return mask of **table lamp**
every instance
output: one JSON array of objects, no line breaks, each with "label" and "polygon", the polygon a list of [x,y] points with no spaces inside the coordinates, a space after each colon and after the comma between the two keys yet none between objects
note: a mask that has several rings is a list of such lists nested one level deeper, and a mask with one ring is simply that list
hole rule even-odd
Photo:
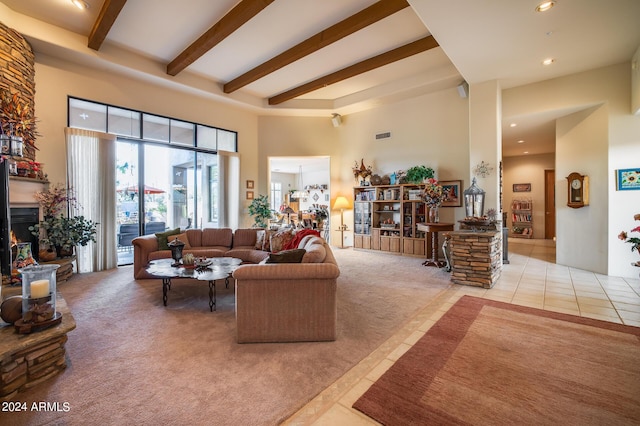
[{"label": "table lamp", "polygon": [[350,207],[348,200],[343,196],[338,196],[335,201],[334,206],[333,205],[334,210],[340,209],[341,213],[341,224],[339,230],[341,233],[341,243],[340,247],[343,248],[344,246],[344,237],[343,233],[347,230],[347,226],[344,224],[344,220],[343,216],[344,210]]}]

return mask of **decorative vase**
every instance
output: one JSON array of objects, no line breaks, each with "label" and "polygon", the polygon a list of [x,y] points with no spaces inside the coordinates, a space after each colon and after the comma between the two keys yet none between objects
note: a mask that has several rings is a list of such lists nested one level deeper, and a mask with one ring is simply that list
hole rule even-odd
[{"label": "decorative vase", "polygon": [[18,269],[28,267],[26,266],[37,264],[32,254],[31,247],[31,243],[27,242],[21,242],[17,244],[17,250],[15,258],[13,264],[13,269]]},{"label": "decorative vase", "polygon": [[439,207],[437,206],[433,206],[429,208],[429,223],[439,223]]}]

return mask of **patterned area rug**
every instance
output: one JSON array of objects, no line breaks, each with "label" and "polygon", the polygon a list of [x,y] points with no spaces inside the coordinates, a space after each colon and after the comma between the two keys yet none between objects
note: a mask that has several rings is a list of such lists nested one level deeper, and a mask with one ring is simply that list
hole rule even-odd
[{"label": "patterned area rug", "polygon": [[577,425],[604,424],[640,424],[640,328],[562,314],[472,297],[464,296],[352,406],[385,425],[438,424],[456,425],[461,424],[485,425],[520,424],[573,424]]}]

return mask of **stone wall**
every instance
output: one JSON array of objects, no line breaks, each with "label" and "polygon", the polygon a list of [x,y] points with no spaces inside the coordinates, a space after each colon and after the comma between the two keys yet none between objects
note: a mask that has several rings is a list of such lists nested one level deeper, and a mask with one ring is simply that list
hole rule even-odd
[{"label": "stone wall", "polygon": [[490,288],[494,285],[500,276],[502,268],[502,233],[498,231],[483,231],[479,232],[465,231],[450,232],[452,271],[451,281],[457,284],[476,286]]},{"label": "stone wall", "polygon": [[[0,22],[0,90],[7,91],[11,94],[18,93],[18,98],[22,104],[28,105],[31,111],[35,112],[35,56],[32,48],[26,39],[19,33]],[[35,148],[25,143],[24,150],[24,157],[35,161]]]}]

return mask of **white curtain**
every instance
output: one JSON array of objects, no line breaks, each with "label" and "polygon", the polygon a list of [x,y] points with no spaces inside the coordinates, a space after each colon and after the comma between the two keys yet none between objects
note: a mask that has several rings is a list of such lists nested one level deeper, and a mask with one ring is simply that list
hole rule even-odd
[{"label": "white curtain", "polygon": [[67,153],[67,184],[73,191],[77,199],[79,207],[70,211],[71,216],[82,215],[86,218],[98,223],[96,239],[98,243],[90,243],[85,247],[80,246],[76,247],[78,272],[93,272],[117,267],[116,222],[116,189],[115,185],[116,159],[116,136],[109,134],[74,128],[65,128],[65,133]]},{"label": "white curtain", "polygon": [[235,230],[238,228],[239,220],[240,188],[239,182],[240,176],[240,158],[238,153],[223,151],[217,151],[218,163],[219,181],[218,181],[220,197],[218,203],[219,227],[227,227]]}]

